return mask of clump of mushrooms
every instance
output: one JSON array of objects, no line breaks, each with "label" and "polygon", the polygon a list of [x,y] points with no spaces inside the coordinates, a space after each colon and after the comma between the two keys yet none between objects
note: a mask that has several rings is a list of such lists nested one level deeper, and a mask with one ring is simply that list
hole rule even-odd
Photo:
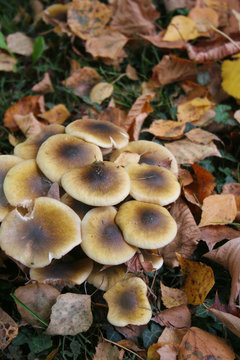
[{"label": "clump of mushrooms", "polygon": [[[29,268],[30,278],[41,283],[70,283],[79,285],[86,281],[105,292],[104,297],[109,306],[108,319],[113,325],[122,326],[129,324],[141,325],[149,322],[152,315],[151,308],[147,295],[147,286],[141,278],[127,273],[126,263],[137,253],[146,261],[151,261],[154,269],[159,269],[163,262],[159,249],[172,241],[176,235],[178,225],[165,207],[175,201],[180,194],[180,186],[177,179],[178,169],[176,159],[165,147],[153,142],[142,140],[130,142],[127,132],[110,122],[90,119],[79,119],[66,126],[58,125],[49,125],[36,135],[30,137],[22,143],[15,146],[14,155],[0,155],[0,233],[0,247],[6,254]],[[61,197],[51,198],[49,192],[55,182],[59,185]],[[123,153],[131,154],[126,164],[118,164],[118,157]],[[68,254],[74,248],[74,257]]]}]

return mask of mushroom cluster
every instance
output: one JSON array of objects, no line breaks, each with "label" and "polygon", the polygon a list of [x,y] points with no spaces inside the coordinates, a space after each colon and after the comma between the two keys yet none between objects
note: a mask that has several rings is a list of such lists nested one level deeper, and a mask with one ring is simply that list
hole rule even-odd
[{"label": "mushroom cluster", "polygon": [[[30,137],[22,143],[15,146],[14,155],[0,155],[0,233],[0,247],[9,256],[30,268],[30,278],[39,282],[60,281],[81,285],[85,280],[105,292],[104,297],[109,307],[108,319],[110,323],[120,326],[131,324],[141,325],[150,321],[152,313],[147,296],[147,287],[142,279],[127,273],[125,263],[138,253],[144,261],[151,261],[154,269],[160,268],[163,262],[159,250],[175,238],[177,230],[177,225],[165,206],[175,201],[180,194],[180,186],[177,179],[178,169],[176,159],[166,148],[156,143],[142,140],[130,142],[127,132],[110,122],[87,119],[73,121],[65,127],[61,125],[48,125],[38,134]],[[50,196],[53,183],[58,183],[62,197],[56,198]],[[128,160],[124,163],[119,163],[119,158],[125,154]],[[68,253],[75,248],[74,255]],[[79,244],[84,255],[78,249]],[[104,271],[99,270],[105,265]]]}]

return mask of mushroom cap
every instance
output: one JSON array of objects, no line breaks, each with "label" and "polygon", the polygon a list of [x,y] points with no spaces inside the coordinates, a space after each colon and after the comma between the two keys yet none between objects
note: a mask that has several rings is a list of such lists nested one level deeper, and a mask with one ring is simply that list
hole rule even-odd
[{"label": "mushroom cap", "polygon": [[112,286],[116,284],[117,281],[123,280],[127,278],[132,275],[127,274],[127,268],[124,264],[113,266],[108,267],[105,269],[101,271],[102,265],[95,263],[92,271],[87,280],[88,282],[97,288],[101,290],[105,291],[109,290]]},{"label": "mushroom cap", "polygon": [[75,211],[82,221],[83,218],[89,210],[91,210],[93,207],[77,200],[71,197],[69,194],[65,193],[61,198],[61,202],[62,202],[67,205]]},{"label": "mushroom cap", "polygon": [[40,197],[35,200],[33,208],[29,213],[24,216],[16,209],[9,213],[3,220],[0,230],[0,245],[2,249],[8,255],[29,267],[43,267],[49,265],[53,258],[60,258],[76,246],[81,243],[81,236],[80,227],[81,221],[77,214],[70,208],[66,205],[57,200],[46,197]]},{"label": "mushroom cap", "polygon": [[129,260],[135,253],[137,249],[134,247],[126,243],[119,228],[116,225],[114,221],[117,211],[114,207],[107,207],[95,208],[89,211],[82,220],[82,241],[81,246],[83,250],[87,255],[90,258],[101,264],[108,265],[117,265]]},{"label": "mushroom cap", "polygon": [[145,164],[131,164],[126,167],[126,169],[130,177],[131,184],[130,195],[135,199],[141,201],[149,202],[159,204],[163,206],[175,201],[179,196],[181,191],[181,187],[176,178],[174,174],[169,170],[163,167]]},{"label": "mushroom cap", "polygon": [[6,197],[9,203],[13,206],[26,206],[30,202],[38,197],[42,196],[46,196],[52,184],[40,171],[37,166],[37,162],[33,159],[22,161],[11,168],[8,172],[5,178],[3,185],[3,189]]},{"label": "mushroom cap", "polygon": [[125,241],[130,244],[145,249],[154,249],[163,247],[172,241],[176,235],[177,231],[177,224],[168,211],[163,207],[157,204],[154,204],[134,200],[123,203],[120,207],[116,216],[115,221],[122,231]]},{"label": "mushroom cap", "polygon": [[137,277],[132,277],[118,282],[107,291],[103,296],[106,301],[107,301],[109,309],[108,313],[107,318],[110,323],[115,326],[125,326],[129,324],[136,325],[142,325],[146,324],[150,321],[152,316],[152,312],[150,304],[147,297],[147,287],[144,281]]},{"label": "mushroom cap", "polygon": [[67,193],[74,198],[86,204],[94,206],[109,206],[117,204],[126,198],[130,191],[130,180],[127,171],[116,164],[106,161],[101,162],[96,162],[82,168],[70,170],[62,177],[61,182],[62,186]]},{"label": "mushroom cap", "polygon": [[37,156],[36,160],[39,167],[46,177],[52,181],[60,183],[60,180],[63,174],[64,174],[71,169],[78,168],[85,166],[92,163],[92,162],[102,160],[102,154],[98,146],[86,142],[71,135],[67,134],[57,134],[47,139],[40,147]]},{"label": "mushroom cap", "polygon": [[22,159],[16,156],[12,155],[0,155],[0,221],[2,221],[5,216],[12,210],[12,208],[7,200],[3,190],[3,186],[4,180],[8,171],[14,166],[22,161]]},{"label": "mushroom cap", "polygon": [[[151,165],[162,166],[166,167],[169,162],[169,168],[176,176],[178,173],[178,165],[176,159],[172,153],[165,147],[157,143],[151,141],[143,140],[138,140],[136,141],[131,141],[128,145],[124,147],[119,150],[115,150],[111,155],[110,160],[114,162],[122,152],[130,152],[139,154],[140,158],[139,163],[145,163]],[[163,165],[166,164],[166,166]]]},{"label": "mushroom cap", "polygon": [[119,149],[127,145],[129,141],[129,136],[127,132],[121,128],[110,122],[106,121],[102,121],[91,119],[79,119],[67,125],[66,129],[66,133],[73,135],[91,143],[95,144],[103,148],[115,148]]},{"label": "mushroom cap", "polygon": [[159,270],[162,266],[164,261],[162,256],[157,254],[153,254],[145,252],[143,253],[145,254],[141,254],[143,259],[143,261],[147,262],[151,262],[153,267],[155,270]]},{"label": "mushroom cap", "polygon": [[35,159],[37,155],[38,150],[42,143],[48,139],[50,137],[57,134],[64,133],[65,131],[65,127],[61,125],[57,124],[46,125],[39,133],[29,136],[25,141],[21,143],[16,145],[14,149],[14,154],[26,160],[29,159]]},{"label": "mushroom cap", "polygon": [[49,265],[45,267],[41,268],[34,268],[30,269],[30,277],[32,280],[36,280],[40,282],[55,281],[59,281],[59,280],[72,282],[72,283],[80,285],[88,278],[93,269],[93,260],[86,258],[82,259],[69,261],[55,260]]}]

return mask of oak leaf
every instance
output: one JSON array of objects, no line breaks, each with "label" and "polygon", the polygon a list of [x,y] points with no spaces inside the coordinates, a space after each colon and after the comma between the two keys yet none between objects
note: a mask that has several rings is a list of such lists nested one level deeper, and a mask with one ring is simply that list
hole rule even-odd
[{"label": "oak leaf", "polygon": [[200,35],[197,29],[197,27],[195,23],[192,19],[185,16],[179,15],[173,17],[171,21],[166,30],[165,34],[163,38],[164,41],[168,41],[187,40],[191,40],[195,39]]},{"label": "oak leaf", "polygon": [[32,91],[39,92],[43,94],[52,93],[54,93],[54,89],[49,75],[47,72],[44,75],[43,79],[38,83],[36,84],[32,87]]},{"label": "oak leaf", "polygon": [[152,318],[152,321],[156,322],[162,326],[164,326],[172,328],[180,328],[178,329],[186,328],[190,327],[191,323],[191,314],[187,306],[188,305],[183,304],[181,305],[172,307],[169,309],[164,310],[157,314],[156,315],[156,316]]},{"label": "oak leaf", "polygon": [[159,119],[161,120],[155,120],[153,121],[148,129],[143,129],[142,132],[148,132],[152,134],[156,137],[161,139],[170,140],[182,138],[184,134],[185,124],[179,124],[178,122],[170,120],[165,120]]},{"label": "oak leaf", "polygon": [[29,56],[32,54],[33,50],[33,39],[20,32],[16,32],[7,36],[6,40],[8,48],[14,53],[21,55]]},{"label": "oak leaf", "polygon": [[162,300],[164,305],[168,308],[172,308],[172,307],[181,305],[186,304],[187,304],[187,296],[185,292],[183,290],[175,288],[171,288],[166,286],[161,282],[160,281],[161,291],[161,300]]},{"label": "oak leaf", "polygon": [[71,114],[65,106],[64,104],[58,104],[48,111],[43,113],[40,115],[38,116],[47,121],[48,121],[49,124],[60,124],[64,123],[66,119],[70,117]]},{"label": "oak leaf", "polygon": [[18,334],[18,327],[14,320],[1,308],[0,309],[0,350],[4,350]]}]

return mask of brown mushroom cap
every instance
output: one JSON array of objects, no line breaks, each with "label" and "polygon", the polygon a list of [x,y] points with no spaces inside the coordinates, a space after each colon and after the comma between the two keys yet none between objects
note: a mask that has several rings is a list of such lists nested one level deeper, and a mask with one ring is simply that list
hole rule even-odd
[{"label": "brown mushroom cap", "polygon": [[115,326],[125,326],[129,324],[136,325],[142,325],[147,324],[150,320],[152,316],[152,312],[150,304],[147,297],[147,287],[144,281],[137,277],[132,277],[118,282],[107,291],[103,296],[107,302],[109,307],[107,318],[110,323]]},{"label": "brown mushroom cap", "polygon": [[124,147],[119,150],[115,150],[111,155],[110,160],[114,162],[122,152],[130,152],[139,154],[140,158],[139,163],[145,163],[151,165],[161,166],[168,167],[176,176],[178,173],[178,165],[176,159],[172,153],[165,147],[157,143],[151,141],[143,140],[138,140],[136,141],[131,141],[128,145]]},{"label": "brown mushroom cap", "polygon": [[142,254],[141,254],[143,261],[147,262],[151,262],[154,269],[157,270],[161,268],[163,264],[164,261],[162,256],[157,254],[153,254],[147,253],[146,251]]},{"label": "brown mushroom cap", "polygon": [[92,162],[102,160],[102,154],[100,150],[96,145],[90,144],[69,134],[58,134],[51,137],[44,142],[40,147],[37,156],[36,160],[39,167],[46,177],[50,179],[51,181],[60,183],[60,180],[63,174],[64,174],[71,169],[78,168],[85,166],[92,163]]},{"label": "brown mushroom cap", "polygon": [[71,208],[57,200],[45,197],[40,197],[35,200],[33,210],[24,216],[16,209],[9,213],[3,220],[0,230],[0,245],[2,249],[8,255],[12,257],[28,267],[43,267],[49,265],[53,258],[60,258],[76,246],[81,243],[80,223],[80,219]]},{"label": "brown mushroom cap", "polygon": [[129,140],[129,135],[121,128],[110,122],[106,121],[102,121],[90,119],[79,119],[69,124],[66,128],[66,133],[73,135],[91,143],[95,144],[103,148],[115,148],[119,149],[127,145]]},{"label": "brown mushroom cap", "polygon": [[87,280],[88,282],[89,283],[93,285],[97,288],[101,290],[105,291],[109,290],[112,286],[116,284],[117,281],[123,280],[127,278],[132,275],[127,274],[127,268],[124,264],[113,266],[108,267],[105,269],[101,271],[102,267],[103,266],[96,263],[95,263],[92,271]]},{"label": "brown mushroom cap", "polygon": [[21,143],[16,145],[14,149],[14,154],[26,160],[29,159],[35,159],[37,155],[38,150],[42,143],[48,139],[50,137],[57,134],[64,133],[65,131],[65,127],[61,125],[57,124],[50,124],[52,125],[48,125],[42,129],[39,133],[28,137],[25,141]]},{"label": "brown mushroom cap", "polygon": [[75,199],[92,206],[109,206],[117,204],[123,200],[128,196],[130,189],[130,180],[127,171],[116,164],[106,161],[101,162],[96,162],[90,165],[77,169],[71,170],[64,175],[63,176],[61,182],[62,186],[67,193]]},{"label": "brown mushroom cap", "polygon": [[163,206],[175,201],[179,197],[181,190],[181,188],[174,174],[166,168],[152,165],[144,164],[131,164],[126,167],[126,169],[130,177],[131,183],[130,195],[135,199],[141,201],[149,202],[159,204]]},{"label": "brown mushroom cap", "polygon": [[30,202],[38,197],[42,196],[46,196],[51,186],[51,182],[40,172],[34,159],[25,160],[12,167],[8,172],[5,178],[3,185],[4,192],[7,199],[9,203],[13,206],[27,206]]},{"label": "brown mushroom cap", "polygon": [[122,231],[124,238],[129,244],[145,249],[153,249],[160,248],[171,242],[177,234],[177,225],[175,221],[166,209],[160,205],[137,201],[134,200],[123,203],[120,207],[116,216],[115,221]]},{"label": "brown mushroom cap", "polygon": [[59,280],[72,282],[72,283],[80,285],[88,278],[93,269],[93,260],[86,258],[85,259],[75,260],[69,261],[55,260],[49,265],[45,267],[41,268],[34,268],[30,269],[30,277],[32,280],[36,280],[40,282],[55,281],[59,281]]},{"label": "brown mushroom cap", "polygon": [[3,190],[3,183],[5,179],[7,172],[14,166],[22,161],[22,159],[16,156],[12,155],[0,155],[0,221],[2,221],[5,216],[12,210],[12,208],[7,200]]},{"label": "brown mushroom cap", "polygon": [[126,243],[121,232],[114,222],[117,211],[114,207],[108,207],[94,208],[87,213],[82,221],[82,241],[81,246],[83,250],[87,255],[90,258],[101,264],[108,265],[116,265],[121,264],[129,260],[135,253],[137,249],[134,247]]},{"label": "brown mushroom cap", "polygon": [[61,201],[65,204],[67,205],[75,211],[82,221],[83,218],[89,210],[91,210],[93,207],[77,200],[73,198],[69,195],[66,193],[61,197]]}]

